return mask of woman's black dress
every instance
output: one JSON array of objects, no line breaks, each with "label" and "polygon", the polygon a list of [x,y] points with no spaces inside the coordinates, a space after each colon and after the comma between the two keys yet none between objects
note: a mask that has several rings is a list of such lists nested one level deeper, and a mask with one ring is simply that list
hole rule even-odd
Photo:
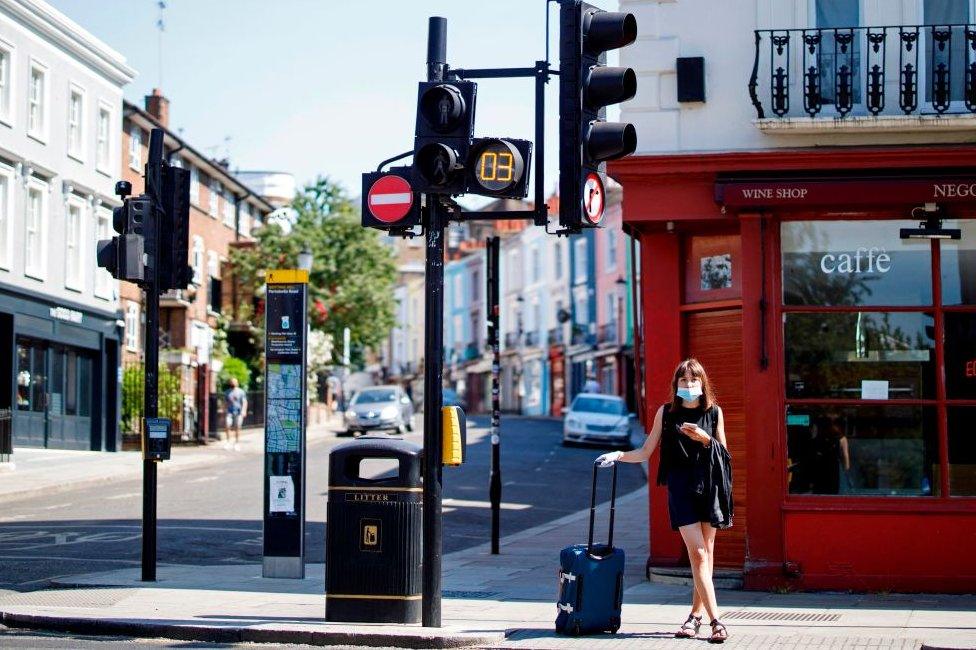
[{"label": "woman's black dress", "polygon": [[714,439],[717,425],[717,408],[713,406],[709,409],[680,407],[673,411],[670,404],[665,404],[662,421],[661,461],[658,476],[658,485],[667,484],[670,521],[673,530],[677,530],[682,526],[699,522],[710,523],[712,515],[712,500],[705,494],[696,493],[696,463],[707,462],[704,445],[691,439],[680,431],[680,424],[687,422],[694,423]]}]

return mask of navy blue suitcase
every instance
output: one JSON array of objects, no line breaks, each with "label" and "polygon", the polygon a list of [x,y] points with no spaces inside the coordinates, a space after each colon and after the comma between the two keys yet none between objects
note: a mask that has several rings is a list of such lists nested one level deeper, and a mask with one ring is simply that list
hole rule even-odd
[{"label": "navy blue suitcase", "polygon": [[624,550],[613,547],[613,536],[617,467],[613,465],[608,544],[593,544],[598,463],[594,463],[589,526],[589,540],[587,544],[578,544],[563,548],[560,554],[558,614],[554,625],[558,634],[579,635],[605,632],[616,633],[620,626],[623,594],[625,558]]}]

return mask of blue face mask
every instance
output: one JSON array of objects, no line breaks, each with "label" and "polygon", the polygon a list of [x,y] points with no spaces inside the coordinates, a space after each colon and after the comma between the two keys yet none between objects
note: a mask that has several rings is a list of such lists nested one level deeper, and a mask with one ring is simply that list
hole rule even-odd
[{"label": "blue face mask", "polygon": [[679,387],[676,392],[676,395],[683,400],[690,402],[695,400],[702,396],[702,387],[695,386],[690,388],[684,387]]}]

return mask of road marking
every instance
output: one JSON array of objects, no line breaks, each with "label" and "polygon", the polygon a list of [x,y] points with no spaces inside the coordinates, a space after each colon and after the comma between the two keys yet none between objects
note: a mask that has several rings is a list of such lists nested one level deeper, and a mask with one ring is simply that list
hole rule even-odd
[{"label": "road marking", "polygon": [[[448,506],[479,508],[491,508],[491,503],[488,501],[478,501],[447,498],[442,500],[442,504]],[[529,504],[515,503],[508,503],[502,502],[499,507],[504,510],[524,510],[533,507]]]},{"label": "road marking", "polygon": [[129,498],[141,496],[141,493],[137,492],[132,492],[128,493],[120,494],[105,497],[106,500],[114,500],[129,499]]},{"label": "road marking", "polygon": [[142,561],[136,560],[125,560],[113,558],[82,558],[66,556],[44,556],[22,555],[0,555],[0,560],[23,560],[27,559],[34,560],[64,561],[87,562],[93,562],[116,563],[134,565],[140,565]]},{"label": "road marking", "polygon": [[65,503],[67,504],[62,504],[50,506],[46,506],[38,509],[43,510],[50,510],[61,509],[71,507],[74,503]]},{"label": "road marking", "polygon": [[214,481],[218,480],[219,476],[206,476],[186,481],[184,483],[197,483]]}]

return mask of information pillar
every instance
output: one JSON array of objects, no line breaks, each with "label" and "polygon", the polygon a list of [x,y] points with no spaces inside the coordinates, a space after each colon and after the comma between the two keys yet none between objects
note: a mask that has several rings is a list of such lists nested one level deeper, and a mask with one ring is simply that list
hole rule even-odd
[{"label": "information pillar", "polygon": [[304,579],[304,561],[306,445],[306,370],[307,294],[308,272],[303,270],[273,270],[266,273],[265,348],[265,460],[264,483],[263,577]]}]

